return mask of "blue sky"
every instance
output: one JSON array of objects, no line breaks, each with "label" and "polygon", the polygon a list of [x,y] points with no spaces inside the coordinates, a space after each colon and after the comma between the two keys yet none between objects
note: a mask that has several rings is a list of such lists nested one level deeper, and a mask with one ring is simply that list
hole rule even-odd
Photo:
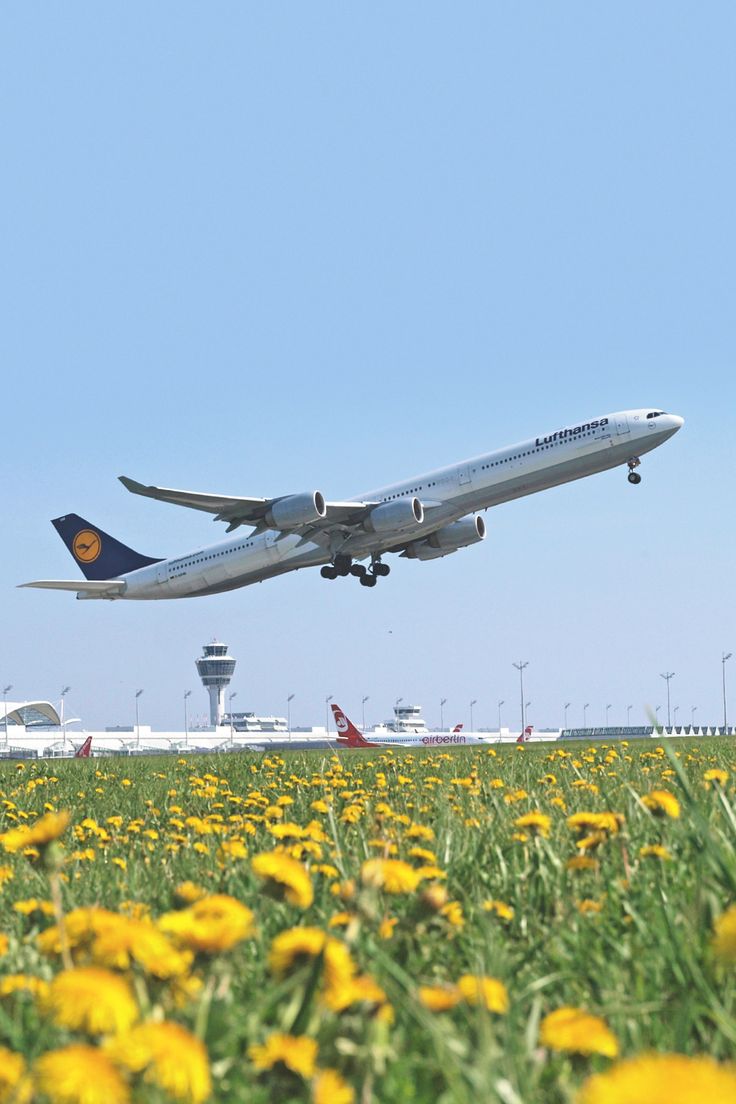
[{"label": "blue sky", "polygon": [[[232,685],[238,707],[281,713],[291,692],[293,723],[320,723],[328,693],[357,715],[364,694],[369,722],[388,716],[396,696],[423,704],[428,720],[468,720],[473,697],[476,724],[494,724],[501,697],[505,723],[518,721],[516,659],[525,658],[529,719],[539,726],[583,719],[623,721],[667,700],[660,673],[669,670],[680,720],[720,718],[721,652],[733,648],[735,284],[734,6],[670,3],[274,5],[6,5],[0,15],[0,95],[3,106],[2,239],[0,357],[4,373],[0,459],[6,514],[1,571],[0,679],[19,697],[54,697],[69,683],[68,709],[92,727],[132,721],[134,689],[144,687],[140,722],[181,727],[186,689],[194,716],[206,711],[193,660],[213,635],[227,642],[240,663]],[[29,578],[75,578],[77,570],[48,520],[74,510],[148,555],[183,553],[222,534],[206,516],[129,496],[115,477],[242,495],[273,495],[316,488],[337,499],[608,411],[651,404],[684,415],[686,428],[643,462],[641,487],[631,487],[620,469],[489,512],[487,542],[435,563],[401,562],[373,591],[306,571],[227,595],[172,603],[82,603],[67,595],[14,589]]]}]

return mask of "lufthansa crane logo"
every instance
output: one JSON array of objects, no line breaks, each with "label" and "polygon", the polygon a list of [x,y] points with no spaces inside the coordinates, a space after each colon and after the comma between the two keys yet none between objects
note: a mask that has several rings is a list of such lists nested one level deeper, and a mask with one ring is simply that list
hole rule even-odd
[{"label": "lufthansa crane logo", "polygon": [[101,550],[101,542],[100,535],[95,531],[88,529],[84,529],[75,536],[73,542],[73,548],[74,554],[78,561],[85,563],[92,563],[99,557]]}]

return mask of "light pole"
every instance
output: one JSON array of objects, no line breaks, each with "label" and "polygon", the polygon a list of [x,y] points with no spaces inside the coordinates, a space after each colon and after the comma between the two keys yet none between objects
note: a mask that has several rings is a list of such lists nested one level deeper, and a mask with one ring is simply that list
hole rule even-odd
[{"label": "light pole", "polygon": [[605,708],[605,723],[606,729],[609,725],[609,712],[612,704],[607,704]]},{"label": "light pole", "polygon": [[183,699],[184,705],[184,720],[185,742],[185,748],[188,748],[188,708],[187,699],[191,694],[191,690],[189,690],[184,693]]},{"label": "light pole", "polygon": [[136,727],[136,747],[140,747],[139,709],[139,699],[143,692],[143,689],[138,689],[135,694],[135,705]]},{"label": "light pole", "polygon": [[675,672],[667,672],[660,675],[667,683],[667,724],[668,730],[671,726],[670,701],[670,681],[672,677],[674,677]]},{"label": "light pole", "polygon": [[498,713],[498,726],[499,734],[500,736],[501,724],[501,708],[505,703],[504,699],[500,699],[497,703]]},{"label": "light pole", "polygon": [[527,701],[525,704],[525,720],[528,720],[528,716],[529,710],[531,703],[531,701]]},{"label": "light pole", "polygon": [[325,698],[326,714],[326,733],[329,738],[329,705],[333,698],[333,695],[330,695]]},{"label": "light pole", "polygon": [[727,653],[722,653],[722,682],[723,704],[724,726],[724,733],[727,728],[727,707],[726,684],[725,665],[727,660],[731,658],[732,654],[731,652]]},{"label": "light pole", "polygon": [[477,705],[477,699],[472,699],[470,702],[470,728],[471,734],[474,730],[473,723],[473,708],[476,703]]},{"label": "light pole", "polygon": [[62,739],[62,750],[65,750],[65,724],[64,717],[65,695],[72,689],[68,686],[65,686],[62,690],[60,695],[61,709],[61,715],[60,719],[61,723]]},{"label": "light pole", "polygon": [[697,710],[697,706],[691,706],[691,720],[690,724],[692,729],[694,726],[694,717]]},{"label": "light pole", "polygon": [[237,695],[237,691],[234,691],[229,694],[229,710],[230,732],[230,744],[233,745],[234,741],[234,730],[233,707],[233,700]]},{"label": "light pole", "polygon": [[443,732],[444,730],[444,706],[448,700],[445,698],[441,698],[440,703],[440,731]]},{"label": "light pole", "polygon": [[632,705],[630,704],[626,706],[627,710],[627,727],[630,727],[630,713],[632,709]]},{"label": "light pole", "polygon": [[567,730],[567,716],[568,710],[572,703],[570,702],[564,702],[564,717],[563,728]]},{"label": "light pole", "polygon": [[589,703],[585,703],[583,707],[583,728],[587,728],[587,721],[586,717],[587,713],[587,709],[589,708]]},{"label": "light pole", "polygon": [[3,688],[4,710],[4,717],[5,739],[6,748],[8,745],[8,727],[7,704],[7,696],[12,688],[12,683]]},{"label": "light pole", "polygon": [[290,703],[291,703],[295,696],[293,692],[287,696],[287,719],[288,739],[291,743],[291,726],[290,713],[291,707]]},{"label": "light pole", "polygon": [[362,728],[365,732],[365,705],[368,700],[370,696],[367,695],[362,697],[361,703],[362,711]]},{"label": "light pole", "polygon": [[523,682],[523,671],[526,666],[528,666],[528,661],[523,661],[521,660],[517,663],[515,662],[511,665],[519,671],[520,681],[520,692],[521,714],[521,732],[523,736],[525,725],[524,695]]}]

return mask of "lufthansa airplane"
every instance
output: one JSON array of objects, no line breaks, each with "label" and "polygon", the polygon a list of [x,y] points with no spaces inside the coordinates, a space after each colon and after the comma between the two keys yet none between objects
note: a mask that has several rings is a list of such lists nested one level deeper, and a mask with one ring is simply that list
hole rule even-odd
[{"label": "lufthansa airplane", "polygon": [[320,566],[324,579],[352,575],[369,588],[391,570],[381,557],[392,552],[419,561],[436,559],[483,540],[487,527],[477,511],[621,465],[628,466],[630,483],[640,483],[639,457],[662,444],[683,426],[683,418],[652,407],[601,416],[344,501],[328,502],[318,490],[272,498],[248,498],[147,486],[121,475],[120,481],[132,493],[214,514],[214,520],[226,522],[228,534],[244,525],[252,530],[179,557],[156,559],[137,553],[74,513],[52,521],[85,576],[85,581],[41,580],[21,585],[76,592],[77,599],[171,599],[221,593],[301,568]]}]

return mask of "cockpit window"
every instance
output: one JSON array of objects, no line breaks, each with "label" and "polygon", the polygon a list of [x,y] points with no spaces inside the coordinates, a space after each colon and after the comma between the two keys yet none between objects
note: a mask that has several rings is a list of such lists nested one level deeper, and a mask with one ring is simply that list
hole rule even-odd
[{"label": "cockpit window", "polygon": [[667,412],[661,411],[655,411],[647,413],[646,418],[651,419],[665,414]]}]

